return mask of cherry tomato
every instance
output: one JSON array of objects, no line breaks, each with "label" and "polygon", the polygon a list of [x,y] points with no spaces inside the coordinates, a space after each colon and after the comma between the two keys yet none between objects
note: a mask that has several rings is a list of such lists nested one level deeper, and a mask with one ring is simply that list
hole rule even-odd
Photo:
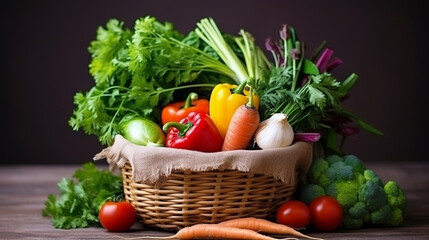
[{"label": "cherry tomato", "polygon": [[281,204],[278,210],[276,215],[277,223],[283,224],[293,228],[303,228],[307,227],[310,223],[311,219],[311,214],[309,209],[307,205],[303,202],[296,200],[290,200]]},{"label": "cherry tomato", "polygon": [[126,231],[130,229],[135,222],[136,218],[136,213],[134,207],[130,203],[125,200],[122,200],[118,202],[111,201],[107,201],[101,208],[98,215],[101,225],[106,229],[113,232]]},{"label": "cherry tomato", "polygon": [[328,196],[322,196],[315,199],[310,203],[309,208],[311,212],[311,226],[317,230],[322,231],[332,231],[338,228],[342,221],[343,212],[342,207],[336,199],[332,197]]}]

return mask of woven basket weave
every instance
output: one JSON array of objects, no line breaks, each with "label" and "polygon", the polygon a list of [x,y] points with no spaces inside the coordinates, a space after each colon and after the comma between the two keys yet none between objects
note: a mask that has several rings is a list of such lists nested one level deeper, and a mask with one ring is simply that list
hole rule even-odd
[{"label": "woven basket weave", "polygon": [[[268,219],[274,217],[276,210],[282,202],[291,198],[296,188],[296,185],[288,185],[281,181],[269,176],[233,170],[223,170],[196,172],[189,171],[175,172],[168,176],[160,187],[132,181],[132,172],[131,164],[127,163],[121,168],[123,180],[125,197],[135,208],[139,217],[145,226],[160,228],[173,231],[199,223],[218,223],[222,221],[244,217],[255,217]],[[299,172],[294,176],[300,176]]]}]

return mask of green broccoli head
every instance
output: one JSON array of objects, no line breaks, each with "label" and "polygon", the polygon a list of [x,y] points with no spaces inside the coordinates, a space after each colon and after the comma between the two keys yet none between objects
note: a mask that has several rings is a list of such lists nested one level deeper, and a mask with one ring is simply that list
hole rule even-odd
[{"label": "green broccoli head", "polygon": [[347,209],[351,207],[357,202],[358,198],[358,192],[359,186],[353,181],[341,181],[343,182],[338,182],[328,185],[325,189],[326,194],[331,196],[337,199],[339,203],[343,206],[343,209]]},{"label": "green broccoli head", "polygon": [[363,220],[360,218],[352,218],[351,216],[347,215],[343,215],[342,226],[343,227],[347,229],[355,229],[359,228],[363,226]]},{"label": "green broccoli head", "polygon": [[331,165],[337,162],[343,162],[343,158],[340,156],[334,154],[332,155],[331,155],[327,157],[326,156],[326,160],[329,164],[330,165]]},{"label": "green broccoli head", "polygon": [[344,214],[341,227],[352,229],[359,228],[365,224],[397,226],[403,223],[403,213],[406,206],[407,200],[404,193],[395,181],[389,181],[384,185],[382,181],[374,171],[365,168],[365,165],[355,155],[346,155],[343,158],[337,155],[332,155],[325,158],[319,158],[315,159],[307,175],[308,184],[302,186],[298,195],[302,201],[308,204],[315,198],[319,196],[326,195],[332,196],[342,205]]},{"label": "green broccoli head", "polygon": [[348,155],[344,156],[344,163],[347,165],[352,166],[355,173],[359,173],[363,174],[364,170],[366,170],[366,168],[364,164],[357,156],[353,155]]},{"label": "green broccoli head", "polygon": [[398,208],[394,208],[392,211],[392,215],[391,216],[385,224],[388,226],[397,227],[395,226],[400,226],[403,222],[403,212],[402,210]]},{"label": "green broccoli head", "polygon": [[368,181],[370,181],[374,182],[380,186],[382,187],[383,186],[383,182],[382,181],[374,171],[370,170],[366,169],[368,170],[364,170],[363,174],[365,179]]},{"label": "green broccoli head", "polygon": [[353,218],[357,218],[362,219],[369,213],[367,209],[366,208],[365,204],[361,202],[356,202],[350,209],[349,207],[348,214]]},{"label": "green broccoli head", "polygon": [[354,174],[353,167],[345,164],[344,162],[334,162],[326,171],[325,173],[329,179],[331,183],[333,183],[343,181],[351,180],[354,178]]},{"label": "green broccoli head", "polygon": [[383,188],[375,182],[373,181],[367,181],[365,184],[361,185],[358,191],[358,197],[359,201],[364,203],[365,204],[367,209],[371,211],[375,211],[381,208],[382,206],[387,205],[387,198]]},{"label": "green broccoli head", "polygon": [[363,173],[361,173],[355,172],[354,175],[354,181],[360,186],[362,185],[367,181],[364,176]]},{"label": "green broccoli head", "polygon": [[398,184],[394,181],[388,181],[384,186],[384,190],[387,196],[387,199],[388,203],[392,209],[398,208],[402,210],[406,209],[405,208],[407,203],[407,199],[403,191]]},{"label": "green broccoli head", "polygon": [[313,160],[312,164],[307,175],[307,177],[310,183],[314,183],[323,186],[329,185],[330,181],[325,173],[325,172],[329,167],[329,165],[327,161],[322,158],[318,158],[314,160]]},{"label": "green broccoli head", "polygon": [[370,220],[371,224],[378,225],[386,224],[392,216],[392,210],[388,204],[382,206],[379,209],[370,213]]},{"label": "green broccoli head", "polygon": [[307,184],[300,189],[299,198],[308,205],[309,203],[310,205],[311,201],[320,196],[324,196],[325,195],[325,191],[324,190],[320,185],[314,184]]}]

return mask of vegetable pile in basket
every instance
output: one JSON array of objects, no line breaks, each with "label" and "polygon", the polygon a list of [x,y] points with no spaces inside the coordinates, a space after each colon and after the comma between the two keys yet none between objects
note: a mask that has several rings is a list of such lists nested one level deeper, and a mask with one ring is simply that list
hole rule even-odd
[{"label": "vegetable pile in basket", "polygon": [[[144,146],[169,147],[208,152],[216,152],[242,149],[253,150],[286,147],[297,141],[314,142],[317,157],[312,165],[307,181],[300,188],[296,199],[308,204],[322,196],[334,202],[339,216],[331,230],[340,225],[347,228],[358,228],[366,224],[397,226],[402,223],[406,199],[400,187],[392,180],[384,185],[374,172],[365,169],[362,163],[342,151],[342,146],[346,138],[362,129],[377,135],[384,134],[344,108],[342,104],[357,81],[359,75],[352,73],[344,79],[337,79],[332,73],[342,62],[324,42],[310,51],[292,26],[282,25],[277,40],[267,38],[264,50],[258,46],[250,33],[242,29],[235,35],[222,32],[212,18],[204,18],[197,23],[195,29],[186,34],[179,32],[168,22],[161,22],[149,15],[136,20],[133,30],[126,28],[123,23],[113,18],[98,28],[96,38],[88,48],[91,58],[89,70],[94,79],[94,86],[86,92],[79,92],[74,96],[75,109],[69,123],[74,130],[82,130],[87,134],[97,136],[102,145],[111,145],[115,136],[119,133],[132,143]],[[98,221],[95,217],[95,207],[100,201],[87,205],[88,193],[81,192],[87,188],[63,180],[59,186],[63,193],[57,202],[54,196],[49,196],[43,215],[52,216],[54,225],[61,228],[83,227]],[[74,205],[84,207],[78,212],[73,212]],[[77,202],[71,202],[70,197],[77,195]],[[73,204],[69,214],[66,207]],[[312,213],[313,222],[318,217]],[[199,228],[213,228],[205,225]]]},{"label": "vegetable pile in basket", "polygon": [[[168,22],[161,22],[149,15],[136,20],[133,30],[126,28],[123,23],[115,19],[109,20],[106,25],[98,27],[96,39],[88,47],[92,59],[88,68],[96,83],[89,91],[77,93],[74,98],[75,109],[68,123],[76,130],[82,130],[87,134],[96,136],[103,145],[111,145],[116,134],[121,134],[131,141],[143,145],[163,145],[164,137],[154,124],[148,126],[147,119],[162,128],[166,124],[166,145],[206,151],[220,151],[225,144],[224,150],[243,149],[254,149],[287,146],[294,140],[316,141],[321,136],[319,143],[324,153],[342,153],[336,136],[346,137],[362,128],[372,133],[382,135],[382,133],[342,107],[342,103],[357,80],[357,74],[353,73],[345,79],[337,79],[330,72],[342,62],[324,42],[310,53],[293,27],[285,25],[281,27],[278,40],[267,39],[265,51],[255,44],[255,40],[250,33],[242,29],[236,36],[222,32],[213,19],[205,18],[198,22],[195,29],[186,34],[179,32]],[[192,132],[191,128],[210,129],[205,126],[200,127],[189,119],[179,123],[192,111],[203,112],[209,115],[208,120],[213,122],[221,136],[221,141],[216,133],[197,130]],[[190,141],[196,137],[213,138],[213,146],[196,146],[191,143],[187,144],[186,139]],[[167,137],[175,129],[173,133],[179,141]],[[232,115],[240,108],[244,110],[241,114]],[[130,119],[140,118],[133,124],[129,124]],[[139,135],[129,133],[139,131]]]}]

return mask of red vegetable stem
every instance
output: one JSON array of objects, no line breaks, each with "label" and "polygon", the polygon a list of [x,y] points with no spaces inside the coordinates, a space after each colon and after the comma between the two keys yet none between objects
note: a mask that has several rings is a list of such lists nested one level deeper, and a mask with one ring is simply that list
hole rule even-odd
[{"label": "red vegetable stem", "polygon": [[320,72],[324,72],[326,70],[329,59],[331,58],[333,54],[333,50],[326,48],[318,59],[316,63],[316,65],[318,68]]},{"label": "red vegetable stem", "polygon": [[335,68],[337,67],[343,63],[343,61],[337,57],[336,57],[328,63],[326,71],[329,72],[330,72]]}]

